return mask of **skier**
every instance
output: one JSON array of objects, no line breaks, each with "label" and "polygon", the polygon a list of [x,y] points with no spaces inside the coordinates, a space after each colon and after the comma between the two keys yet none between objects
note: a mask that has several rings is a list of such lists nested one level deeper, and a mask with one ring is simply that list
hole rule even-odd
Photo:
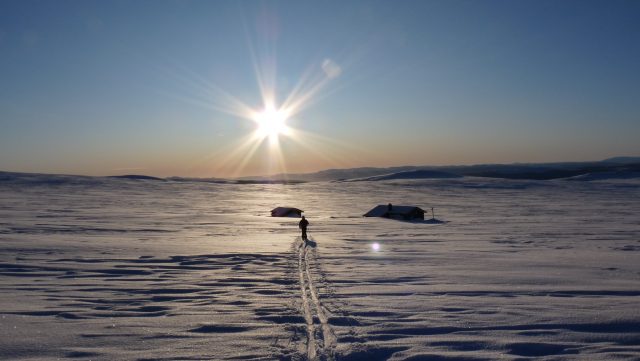
[{"label": "skier", "polygon": [[304,215],[303,215],[301,220],[299,223],[299,228],[301,229],[302,233],[302,239],[306,241],[307,239],[307,228],[309,224]]}]

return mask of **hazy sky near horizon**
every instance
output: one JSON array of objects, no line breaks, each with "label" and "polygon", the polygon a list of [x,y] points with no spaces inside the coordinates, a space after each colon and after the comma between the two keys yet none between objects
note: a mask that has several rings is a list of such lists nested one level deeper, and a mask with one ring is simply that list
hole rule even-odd
[{"label": "hazy sky near horizon", "polygon": [[[289,172],[306,172],[336,167],[598,160],[615,155],[640,155],[640,1],[234,1],[5,1],[0,2],[0,170],[104,175],[136,173],[163,176],[231,176]],[[270,138],[253,139],[257,125],[249,114],[263,110],[266,98],[277,108],[290,104],[289,134],[280,134],[277,147]]]}]

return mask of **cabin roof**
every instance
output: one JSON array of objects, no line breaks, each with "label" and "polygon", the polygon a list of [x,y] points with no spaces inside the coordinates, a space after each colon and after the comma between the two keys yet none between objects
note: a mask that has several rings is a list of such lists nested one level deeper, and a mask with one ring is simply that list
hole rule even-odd
[{"label": "cabin roof", "polygon": [[388,205],[378,205],[372,209],[363,216],[368,217],[387,217],[390,215],[408,215],[414,212],[425,213],[425,211],[420,208],[416,206],[402,206],[392,205],[391,211],[388,210]]},{"label": "cabin roof", "polygon": [[274,216],[285,216],[294,213],[298,215],[300,215],[303,211],[300,209],[293,207],[277,207],[272,210],[271,211],[271,215]]}]

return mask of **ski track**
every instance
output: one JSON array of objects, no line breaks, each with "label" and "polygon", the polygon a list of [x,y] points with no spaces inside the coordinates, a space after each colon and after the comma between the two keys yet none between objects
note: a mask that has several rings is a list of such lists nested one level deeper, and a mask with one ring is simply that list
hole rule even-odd
[{"label": "ski track", "polygon": [[[310,360],[333,360],[337,340],[334,332],[329,324],[329,320],[326,312],[319,298],[318,292],[314,284],[309,263],[309,248],[306,243],[300,237],[295,240],[300,243],[297,248],[298,258],[298,266],[301,294],[303,312],[307,325],[307,358]],[[322,342],[316,342],[316,330],[314,318],[314,313],[320,323],[320,327]]]},{"label": "ski track", "polygon": [[306,321],[307,339],[307,357],[311,360],[315,359],[316,355],[315,328],[311,308],[307,294],[307,281],[305,278],[306,271],[305,273],[306,264],[304,260],[303,254],[306,253],[303,241],[298,248],[298,267],[302,302],[304,317]]}]

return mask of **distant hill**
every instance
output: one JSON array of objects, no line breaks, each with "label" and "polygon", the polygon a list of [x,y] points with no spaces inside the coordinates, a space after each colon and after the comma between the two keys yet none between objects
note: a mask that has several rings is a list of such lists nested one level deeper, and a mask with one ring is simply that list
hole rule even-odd
[{"label": "distant hill", "polygon": [[[135,180],[144,180],[186,182],[251,184],[292,184],[304,182],[331,181],[375,181],[399,179],[421,179],[438,178],[481,177],[511,179],[549,180],[569,178],[587,180],[621,178],[637,178],[636,174],[640,171],[640,157],[623,156],[610,158],[601,161],[583,162],[538,163],[488,164],[452,166],[404,166],[383,168],[365,167],[342,169],[328,169],[312,173],[292,174],[280,174],[269,176],[244,177],[232,179],[210,178],[193,178],[177,177],[161,178],[143,175],[122,175],[106,177]],[[27,173],[0,172],[0,182],[12,181],[18,179],[26,179],[40,182],[47,181],[52,183],[77,181],[82,178],[86,181],[99,179],[100,177],[56,175],[42,175]]]},{"label": "distant hill", "polygon": [[640,171],[607,171],[605,172],[589,173],[580,175],[573,177],[567,178],[567,180],[574,181],[590,181],[624,179],[640,179]]},{"label": "distant hill", "polygon": [[399,167],[381,168],[369,167],[365,167],[341,169],[329,169],[311,173],[285,174],[278,174],[270,176],[246,177],[238,178],[241,180],[274,180],[289,181],[293,180],[300,181],[326,181],[343,180],[368,177],[380,175],[418,169],[421,167],[413,166],[401,166]]},{"label": "distant hill", "polygon": [[454,178],[458,178],[462,177],[461,175],[439,171],[431,170],[421,169],[419,170],[415,170],[399,172],[381,175],[374,176],[363,178],[359,178],[348,180],[351,181],[380,181],[385,180],[408,179],[433,179]]},{"label": "distant hill", "polygon": [[165,178],[170,181],[181,182],[192,182],[211,183],[230,183],[231,181],[225,179],[217,178],[203,178],[183,177],[173,177]]},{"label": "distant hill", "polygon": [[633,157],[617,157],[602,161],[580,162],[540,163],[489,164],[454,166],[409,166],[382,168],[368,167],[344,169],[330,169],[313,173],[299,174],[279,174],[271,176],[249,177],[239,178],[244,181],[250,180],[259,181],[280,181],[284,182],[301,181],[311,182],[318,181],[361,181],[366,180],[370,181],[396,179],[416,179],[465,177],[482,177],[508,179],[548,180],[574,177],[580,175],[604,172],[623,172],[628,171],[632,172],[640,170],[640,161],[632,163]]},{"label": "distant hill", "polygon": [[245,177],[241,180],[282,181],[335,181],[407,179],[445,178],[462,177],[466,176],[511,179],[547,180],[568,178],[586,174],[594,174],[602,172],[632,172],[640,170],[640,157],[615,157],[602,161],[578,162],[538,163],[489,164],[454,166],[407,166],[383,168],[367,167],[344,169],[329,169],[313,173],[299,174],[280,174],[264,177]]},{"label": "distant hill", "polygon": [[627,164],[636,163],[640,163],[640,157],[622,156],[618,156],[620,157],[614,157],[603,160],[603,162],[612,163],[623,163]]},{"label": "distant hill", "polygon": [[151,176],[141,175],[119,175],[117,176],[109,176],[109,178],[118,178],[134,180],[150,180],[161,181],[165,181],[165,179]]}]

